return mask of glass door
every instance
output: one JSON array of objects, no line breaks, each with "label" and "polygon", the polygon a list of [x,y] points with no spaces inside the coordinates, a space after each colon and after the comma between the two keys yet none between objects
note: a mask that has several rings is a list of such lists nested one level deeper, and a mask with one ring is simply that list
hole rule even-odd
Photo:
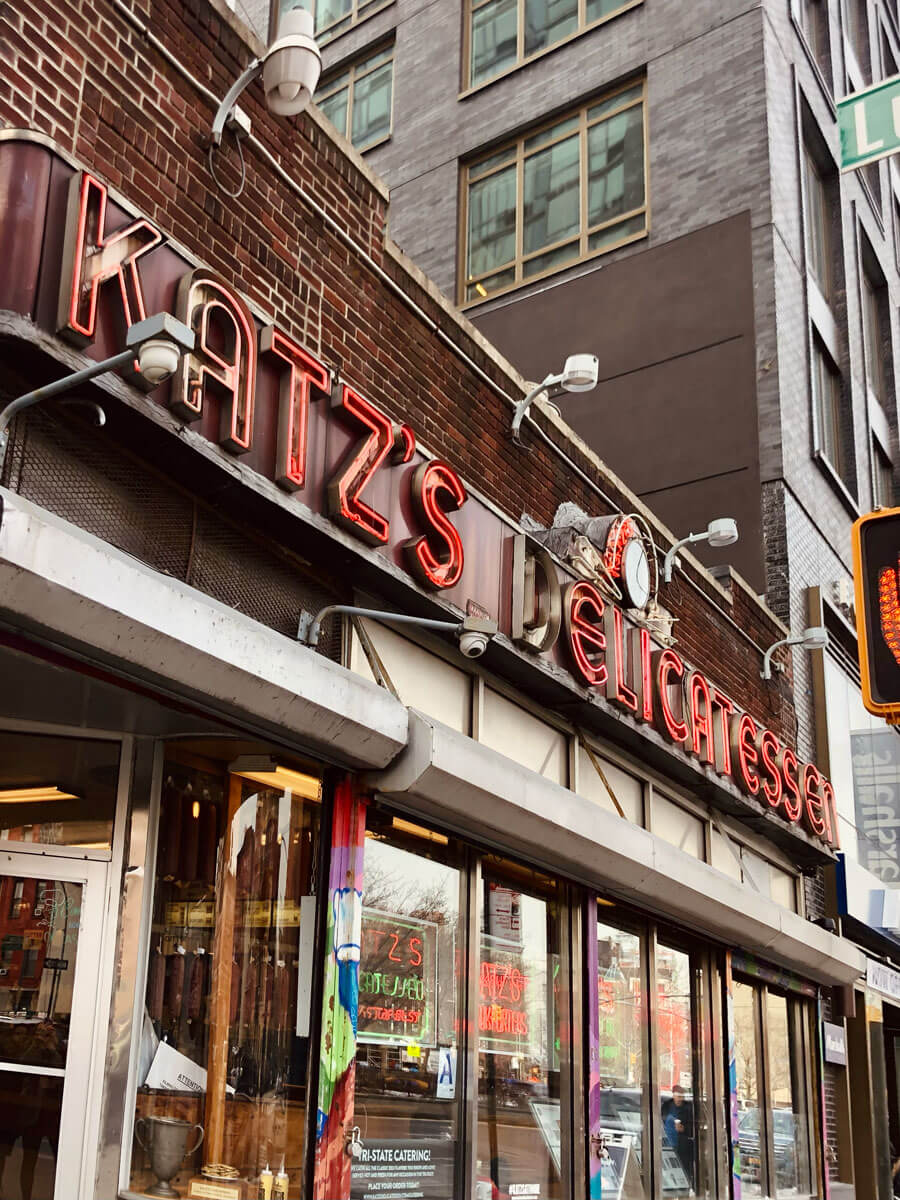
[{"label": "glass door", "polygon": [[106,863],[0,850],[0,1195],[5,1200],[71,1200],[80,1194],[90,1076]]}]

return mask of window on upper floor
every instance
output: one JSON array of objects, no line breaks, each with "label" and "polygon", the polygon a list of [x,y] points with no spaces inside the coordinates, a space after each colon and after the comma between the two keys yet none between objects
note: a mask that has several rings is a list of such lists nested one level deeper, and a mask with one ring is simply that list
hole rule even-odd
[{"label": "window on upper floor", "polygon": [[826,75],[830,75],[830,51],[827,0],[794,0],[794,11],[807,43],[818,65]]},{"label": "window on upper floor", "polygon": [[804,216],[807,269],[813,277],[826,300],[830,299],[834,283],[833,212],[832,201],[825,174],[807,145],[802,146],[802,157],[805,210]]},{"label": "window on upper floor", "polygon": [[892,372],[890,366],[890,339],[887,288],[869,247],[863,246],[863,268],[861,280],[861,309],[865,374],[868,393],[886,412],[890,410]]},{"label": "window on upper floor", "polygon": [[392,121],[393,46],[387,46],[324,79],[317,90],[316,102],[322,112],[357,149],[365,150],[390,136]]},{"label": "window on upper floor", "polygon": [[618,90],[476,159],[464,168],[463,265],[462,302],[479,300],[646,235],[648,219],[644,82]]},{"label": "window on upper floor", "polygon": [[[305,0],[305,6],[310,8],[313,13],[317,41],[322,44],[389,4],[394,0]],[[276,35],[281,16],[286,11],[297,4],[297,0],[271,0],[269,34],[270,40]]]},{"label": "window on upper floor", "polygon": [[643,0],[466,0],[467,51],[465,56],[464,87],[475,87],[585,29],[592,27],[637,4]]},{"label": "window on upper floor", "polygon": [[872,442],[872,469],[873,507],[894,507],[893,465],[889,456],[877,439],[873,435]]},{"label": "window on upper floor", "polygon": [[[847,62],[851,77],[851,85],[872,82],[867,0],[845,0],[845,32],[854,61]],[[861,73],[861,79],[853,79],[853,76]],[[858,67],[858,71],[853,70],[854,66]]]},{"label": "window on upper floor", "polygon": [[843,399],[843,390],[840,372],[820,339],[814,334],[812,340],[812,394],[815,422],[815,449],[825,460],[851,493],[855,491],[853,480],[850,426]]}]

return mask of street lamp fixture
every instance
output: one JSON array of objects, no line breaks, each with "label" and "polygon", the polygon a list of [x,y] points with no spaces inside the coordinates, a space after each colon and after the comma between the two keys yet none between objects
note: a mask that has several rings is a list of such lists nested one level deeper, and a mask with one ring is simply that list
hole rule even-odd
[{"label": "street lamp fixture", "polygon": [[678,551],[685,546],[707,540],[712,548],[724,548],[735,543],[739,536],[736,521],[731,518],[720,518],[710,521],[706,531],[696,534],[692,533],[675,543],[666,554],[663,565],[663,583],[670,583],[678,560]]},{"label": "street lamp fixture", "polygon": [[562,390],[572,392],[585,392],[593,389],[597,384],[599,372],[599,363],[596,356],[589,354],[575,354],[567,358],[563,371],[559,374],[550,374],[541,383],[537,385],[516,405],[511,426],[511,436],[516,443],[521,445],[520,428],[526,413],[535,399],[550,388],[558,386]]},{"label": "street lamp fixture", "polygon": [[[0,412],[0,472],[2,470],[9,439],[9,427],[19,413],[39,402],[63,394],[100,375],[131,364],[136,358],[142,376],[154,387],[168,379],[175,371],[182,354],[194,348],[195,336],[191,329],[168,314],[160,313],[131,325],[126,336],[126,349],[118,354],[38,388],[15,399]],[[105,424],[105,413],[99,405],[93,404],[97,412],[99,425]]]},{"label": "street lamp fixture", "polygon": [[406,614],[374,610],[346,605],[328,605],[314,615],[308,612],[301,613],[297,637],[301,643],[314,649],[318,646],[323,621],[332,614],[341,613],[370,618],[389,623],[415,625],[419,627],[453,632],[457,636],[462,654],[469,658],[481,657],[498,629],[497,623],[489,618],[467,616],[461,621],[451,621],[418,617]]},{"label": "street lamp fixture", "polygon": [[765,653],[761,675],[762,680],[771,680],[773,670],[784,672],[784,663],[778,662],[773,663],[772,658],[774,651],[783,646],[799,646],[810,651],[823,649],[828,645],[829,637],[828,630],[823,626],[807,627],[801,634],[789,636],[774,643]]},{"label": "street lamp fixture", "polygon": [[212,129],[212,144],[220,146],[226,125],[233,121],[237,132],[249,132],[249,120],[237,107],[237,100],[246,88],[262,74],[266,104],[270,111],[281,116],[299,115],[308,105],[317,85],[321,71],[321,54],[315,40],[312,13],[297,5],[286,12],[282,18],[276,38],[263,58],[254,59],[236,81],[222,101],[215,116]]}]

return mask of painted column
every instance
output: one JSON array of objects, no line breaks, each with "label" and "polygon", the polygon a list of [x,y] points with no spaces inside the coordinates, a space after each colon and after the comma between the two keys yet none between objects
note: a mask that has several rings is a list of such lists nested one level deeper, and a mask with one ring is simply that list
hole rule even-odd
[{"label": "painted column", "polygon": [[725,957],[725,966],[727,1050],[728,1054],[727,1069],[727,1081],[729,1097],[730,1131],[732,1175],[732,1200],[742,1200],[742,1190],[741,1157],[739,1139],[739,1115],[737,1081],[735,1026],[734,1015],[734,987],[731,951],[727,951]]},{"label": "painted column", "polygon": [[587,1024],[587,1041],[589,1054],[588,1107],[589,1200],[602,1200],[601,1082],[599,1044],[600,1039],[599,1018],[597,905],[595,897],[590,896],[587,902],[585,926],[587,941],[585,961],[587,980],[586,990],[588,1007]]},{"label": "painted column", "polygon": [[347,1147],[354,1124],[354,1097],[358,1002],[358,979],[360,954],[366,799],[358,790],[352,776],[341,780],[335,791],[328,899],[316,1134],[314,1200],[349,1200],[351,1159]]}]

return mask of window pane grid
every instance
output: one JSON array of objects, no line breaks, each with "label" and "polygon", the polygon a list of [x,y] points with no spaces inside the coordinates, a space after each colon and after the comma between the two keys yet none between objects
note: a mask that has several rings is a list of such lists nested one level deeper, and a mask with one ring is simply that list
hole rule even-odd
[{"label": "window pane grid", "polygon": [[[500,151],[495,150],[467,168],[465,232],[465,300],[477,299],[602,251],[646,233],[646,147],[644,83],[621,90],[599,105],[595,101],[570,118],[557,120]],[[597,234],[622,226],[621,238],[597,239]],[[508,192],[515,164],[516,193],[514,208]],[[592,196],[598,196],[600,211],[591,213]],[[483,285],[489,278],[495,285],[489,290]],[[597,140],[606,132],[606,145]]]},{"label": "window pane grid", "polygon": [[392,92],[393,46],[389,46],[352,65],[326,84],[316,99],[320,109],[343,135],[358,149],[362,150],[390,135],[392,120]]},{"label": "window pane grid", "polygon": [[643,0],[468,0],[467,37],[468,44],[466,86],[474,87],[487,82],[514,66],[524,62],[577,34],[589,29],[634,6]]},{"label": "window pane grid", "polygon": [[315,29],[316,37],[320,44],[331,39],[344,30],[355,24],[364,17],[388,5],[392,0],[340,0],[317,0],[314,10]]}]

